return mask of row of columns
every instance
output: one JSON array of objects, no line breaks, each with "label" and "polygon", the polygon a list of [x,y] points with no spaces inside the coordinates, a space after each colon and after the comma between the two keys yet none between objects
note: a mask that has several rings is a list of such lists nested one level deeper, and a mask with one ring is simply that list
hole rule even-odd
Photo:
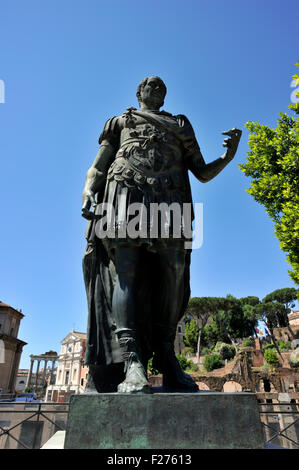
[{"label": "row of columns", "polygon": [[30,356],[31,358],[30,370],[27,379],[26,387],[30,387],[33,371],[34,362],[37,361],[37,368],[35,374],[35,388],[37,388],[38,384],[38,376],[40,368],[40,362],[44,360],[44,366],[42,379],[42,383],[44,383],[45,378],[46,374],[47,363],[52,361],[52,367],[51,372],[50,383],[52,383],[53,375],[54,377],[54,372],[55,364],[57,360],[57,358],[50,358],[52,357],[47,358],[39,356],[33,357],[35,356]]}]

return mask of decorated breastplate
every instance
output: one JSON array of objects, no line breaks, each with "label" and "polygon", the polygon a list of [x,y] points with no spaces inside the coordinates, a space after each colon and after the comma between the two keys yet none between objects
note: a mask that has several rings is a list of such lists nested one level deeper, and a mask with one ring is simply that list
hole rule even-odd
[{"label": "decorated breastplate", "polygon": [[108,179],[113,179],[117,181],[123,181],[125,185],[132,188],[138,186],[141,190],[151,189],[155,192],[160,192],[165,189],[180,191],[185,191],[185,178],[182,169],[182,163],[180,147],[178,139],[165,129],[146,122],[143,120],[136,120],[128,123],[121,132],[121,138],[120,147],[116,155],[116,159],[108,171]]}]

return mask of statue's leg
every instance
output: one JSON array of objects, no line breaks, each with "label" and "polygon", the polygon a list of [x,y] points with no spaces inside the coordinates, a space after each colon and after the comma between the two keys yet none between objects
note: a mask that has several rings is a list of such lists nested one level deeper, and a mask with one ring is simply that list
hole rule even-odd
[{"label": "statue's leg", "polygon": [[179,389],[193,391],[197,391],[198,387],[189,375],[183,372],[175,355],[174,348],[174,343],[177,325],[181,312],[184,293],[185,252],[182,250],[172,250],[159,251],[159,260],[160,276],[162,284],[160,289],[161,294],[159,316],[159,320],[154,326],[154,334],[155,342],[154,344],[155,352],[153,360],[153,367],[157,368],[163,375],[163,385],[167,388]]},{"label": "statue's leg", "polygon": [[89,370],[87,382],[84,393],[86,394],[111,393],[117,392],[117,387],[119,382],[119,378],[124,376],[122,363],[115,363],[117,364],[103,365],[89,365]]},{"label": "statue's leg", "polygon": [[151,389],[147,379],[146,372],[140,359],[136,337],[135,309],[136,305],[136,280],[139,274],[140,254],[139,248],[127,246],[118,246],[115,251],[115,259],[116,281],[114,287],[112,303],[112,307],[116,322],[117,328],[115,332],[117,334],[122,355],[125,365],[124,371],[126,376],[124,381],[118,385],[118,392],[123,393],[150,393]]}]

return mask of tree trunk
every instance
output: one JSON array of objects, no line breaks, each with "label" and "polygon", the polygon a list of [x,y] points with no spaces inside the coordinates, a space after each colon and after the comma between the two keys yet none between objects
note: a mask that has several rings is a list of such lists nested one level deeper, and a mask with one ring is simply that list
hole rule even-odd
[{"label": "tree trunk", "polygon": [[238,350],[234,340],[233,338],[228,331],[225,325],[222,325],[224,330],[228,337],[235,349],[237,355]]},{"label": "tree trunk", "polygon": [[287,327],[291,335],[293,341],[294,337],[295,339],[295,334],[291,328],[289,324]]},{"label": "tree trunk", "polygon": [[295,337],[295,335],[289,323],[289,321],[287,318],[287,327],[291,335],[292,339],[296,338]]},{"label": "tree trunk", "polygon": [[282,361],[283,361],[283,358],[277,344],[275,337],[273,333],[273,329],[271,328],[266,324],[267,327],[269,332],[270,332],[270,335],[273,343]]},{"label": "tree trunk", "polygon": [[200,342],[201,344],[201,337],[202,329],[204,328],[200,328],[199,331],[197,346],[197,362],[199,365],[200,361],[201,346]]},{"label": "tree trunk", "polygon": [[235,349],[237,355],[238,350],[235,342],[233,338],[227,330],[226,329],[226,333],[229,338]]},{"label": "tree trunk", "polygon": [[201,323],[201,327],[199,328],[199,332],[197,344],[197,361],[198,365],[200,361],[201,345],[201,334],[203,330],[207,323],[210,313],[203,315],[196,319],[199,320],[200,318]]}]

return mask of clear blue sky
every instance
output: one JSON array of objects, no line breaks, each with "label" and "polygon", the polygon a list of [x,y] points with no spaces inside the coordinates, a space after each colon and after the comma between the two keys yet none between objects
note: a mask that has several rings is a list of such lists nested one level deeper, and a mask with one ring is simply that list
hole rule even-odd
[{"label": "clear blue sky", "polygon": [[193,125],[206,162],[212,161],[223,153],[221,132],[232,127],[242,128],[243,134],[236,158],[216,179],[204,185],[191,178],[194,201],[204,203],[204,242],[202,248],[193,252],[191,271],[192,296],[256,295],[261,298],[275,289],[294,286],[287,273],[289,267],[274,235],[273,224],[265,212],[245,191],[250,182],[237,167],[246,160],[248,133],[243,125],[248,121],[259,121],[274,127],[279,112],[288,111],[291,91],[290,84],[298,57],[298,2],[289,0],[215,0],[211,2],[199,0],[128,1],[78,0],[25,1],[1,1],[0,56],[0,78],[5,84],[5,103],[0,105],[1,192],[0,203],[1,224],[0,239],[1,260],[0,299],[25,313],[18,337],[28,343],[23,352],[20,367],[29,367],[29,355],[43,353],[51,349],[60,351],[60,342],[71,330],[86,331],[87,307],[81,267],[81,260],[85,245],[85,221],[81,217],[81,194],[86,173],[98,149],[97,139],[108,117],[120,114],[129,106],[137,106],[136,87],[148,75],[161,75],[168,88],[164,109],[175,114],[186,114]]}]

